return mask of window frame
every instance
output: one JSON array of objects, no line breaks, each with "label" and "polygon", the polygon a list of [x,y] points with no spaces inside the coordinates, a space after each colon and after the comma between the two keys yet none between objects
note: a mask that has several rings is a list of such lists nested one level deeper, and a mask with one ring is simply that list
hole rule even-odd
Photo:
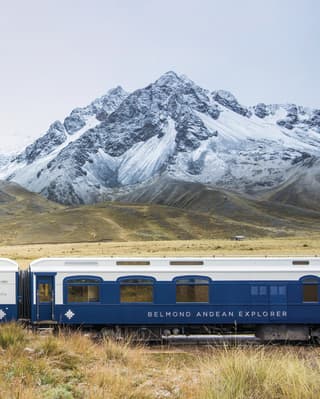
[{"label": "window frame", "polygon": [[[92,275],[77,275],[75,276],[69,276],[64,278],[63,283],[63,289],[64,295],[63,302],[64,304],[83,305],[93,305],[100,304],[101,302],[101,286],[103,282],[103,280],[101,277]],[[73,286],[82,286],[80,287],[97,286],[98,288],[98,301],[83,301],[79,302],[75,301],[69,301],[68,298],[68,288]],[[69,283],[69,281],[76,280],[82,280],[88,279],[86,280],[97,280],[91,283],[89,282],[82,283],[79,281],[79,283],[73,282],[74,283]]]},{"label": "window frame", "polygon": [[[154,277],[142,275],[131,275],[127,276],[123,276],[117,279],[117,282],[119,286],[119,302],[121,305],[126,304],[134,304],[138,305],[151,304],[155,303],[155,284],[157,280]],[[121,287],[129,287],[127,286],[140,287],[138,286],[145,287],[152,287],[152,300],[150,301],[122,301],[121,298]],[[141,282],[135,283],[136,282],[129,283],[125,283],[125,282],[130,280],[141,280],[146,282],[144,283],[145,282],[139,283]]]},{"label": "window frame", "polygon": [[[175,277],[172,281],[174,282],[175,286],[175,303],[178,304],[210,304],[211,300],[210,295],[211,278],[207,276],[193,275],[185,275],[183,276],[179,276]],[[206,286],[207,288],[207,301],[178,301],[177,298],[177,287],[180,286]],[[189,283],[187,282],[179,283],[179,280],[193,280],[191,279],[196,280],[198,279],[206,282],[199,283],[190,281]]]}]

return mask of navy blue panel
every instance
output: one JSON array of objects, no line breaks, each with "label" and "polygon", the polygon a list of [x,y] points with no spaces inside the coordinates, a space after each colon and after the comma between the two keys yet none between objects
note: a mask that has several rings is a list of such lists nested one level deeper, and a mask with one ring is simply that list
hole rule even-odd
[{"label": "navy blue panel", "polygon": [[1,304],[0,307],[0,323],[2,322],[6,322],[10,321],[17,320],[18,316],[18,308],[16,304],[12,305],[13,304],[8,305],[4,304]]},{"label": "navy blue panel", "polygon": [[120,300],[120,288],[118,283],[114,282],[104,282],[101,287],[101,303],[106,304],[118,304]]},{"label": "navy blue panel", "polygon": [[174,304],[176,300],[176,287],[175,283],[169,282],[158,282],[154,287],[154,302],[160,304]]},{"label": "navy blue panel", "polygon": [[272,322],[280,322],[282,319],[282,322],[291,323],[295,321],[290,321],[288,317],[288,307],[284,304],[280,304],[278,305],[270,305],[269,310],[269,320]]},{"label": "navy blue panel", "polygon": [[302,303],[302,284],[301,284],[298,282],[288,282],[287,285],[287,303],[290,304],[298,303]]},{"label": "navy blue panel", "polygon": [[210,286],[210,303],[219,304],[242,304],[244,303],[251,304],[250,285],[246,282],[213,282]]},{"label": "navy blue panel", "polygon": [[121,325],[148,324],[236,324],[268,323],[271,319],[275,322],[295,322],[292,320],[288,319],[288,311],[280,306],[271,310],[268,306],[257,306],[244,305],[240,307],[230,306],[214,306],[206,304],[160,305],[145,304],[111,305],[105,305],[97,304],[96,306],[82,305],[57,305],[55,311],[57,319],[63,323],[70,324],[117,324]]},{"label": "navy blue panel", "polygon": [[[320,303],[302,303],[302,281],[243,281],[239,282],[233,281],[211,281],[209,285],[209,297],[210,303],[175,303],[176,297],[176,281],[154,281],[154,304],[138,303],[131,304],[125,303],[120,304],[120,281],[103,281],[100,286],[100,303],[90,303],[55,305],[56,320],[68,324],[117,324],[121,325],[140,324],[185,324],[236,324],[291,323],[320,324]],[[33,305],[33,320],[35,320],[36,309]]]}]

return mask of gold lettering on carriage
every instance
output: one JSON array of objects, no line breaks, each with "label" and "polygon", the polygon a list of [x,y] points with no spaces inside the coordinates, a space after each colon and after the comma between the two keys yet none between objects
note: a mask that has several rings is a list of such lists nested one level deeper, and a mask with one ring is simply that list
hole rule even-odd
[{"label": "gold lettering on carriage", "polygon": [[254,310],[246,311],[248,310],[239,310],[237,311],[197,311],[193,312],[189,311],[147,311],[147,318],[208,318],[217,319],[230,318],[234,318],[234,317],[243,319],[246,318],[287,318],[287,311],[283,310],[274,310],[270,311]]}]

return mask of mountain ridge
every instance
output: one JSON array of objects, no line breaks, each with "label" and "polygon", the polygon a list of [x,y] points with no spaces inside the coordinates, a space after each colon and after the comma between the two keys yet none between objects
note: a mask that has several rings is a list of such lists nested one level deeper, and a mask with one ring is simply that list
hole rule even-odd
[{"label": "mountain ridge", "polygon": [[[148,185],[151,180],[166,175],[175,180],[182,182],[198,183],[259,198],[266,196],[272,200],[308,208],[308,201],[300,196],[286,195],[288,190],[299,190],[299,176],[308,176],[310,194],[312,198],[311,208],[315,209],[319,194],[316,183],[319,169],[320,141],[320,110],[293,104],[277,105],[258,104],[250,107],[242,105],[231,93],[223,90],[210,91],[199,86],[185,76],[169,71],[154,82],[144,88],[127,93],[119,86],[92,102],[86,107],[74,109],[62,122],[56,121],[51,125],[46,133],[9,162],[0,165],[0,178],[16,182],[31,191],[37,192],[51,200],[65,204],[89,204],[115,198],[121,190],[134,191],[137,185]],[[298,199],[294,204],[293,197]]]}]

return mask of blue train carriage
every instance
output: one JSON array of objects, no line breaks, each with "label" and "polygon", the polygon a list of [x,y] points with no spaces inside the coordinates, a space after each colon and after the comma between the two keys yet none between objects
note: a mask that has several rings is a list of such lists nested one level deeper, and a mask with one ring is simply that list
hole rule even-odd
[{"label": "blue train carriage", "polygon": [[8,321],[17,320],[18,316],[18,264],[11,260],[3,258],[0,258],[0,323]]},{"label": "blue train carriage", "polygon": [[312,336],[316,338],[320,337],[320,318],[319,287],[320,259],[316,257],[300,258],[269,257],[261,258],[213,258],[79,258],[41,259],[31,263],[30,268],[32,283],[32,321],[36,323],[48,322],[71,325],[88,325],[103,326],[111,331],[140,330],[155,335],[230,332],[254,332],[259,337],[266,340],[307,340]]}]

